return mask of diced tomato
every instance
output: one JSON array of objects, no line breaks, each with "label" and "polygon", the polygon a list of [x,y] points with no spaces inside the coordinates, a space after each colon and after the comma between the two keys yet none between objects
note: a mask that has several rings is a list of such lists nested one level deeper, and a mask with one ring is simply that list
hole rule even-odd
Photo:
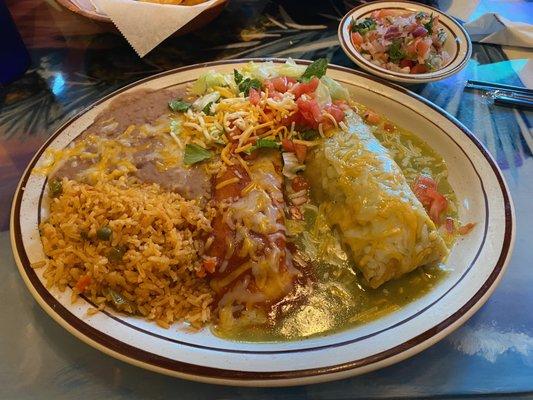
[{"label": "diced tomato", "polygon": [[294,143],[292,140],[288,139],[283,139],[282,142],[282,147],[284,151],[294,153],[295,151]]},{"label": "diced tomato", "polygon": [[416,65],[416,62],[412,60],[406,59],[402,59],[399,63],[400,68],[409,67],[411,68]]},{"label": "diced tomato", "polygon": [[426,175],[420,175],[417,180],[417,183],[424,186],[424,187],[434,190],[438,189],[437,188],[437,183],[430,177]]},{"label": "diced tomato", "polygon": [[215,268],[217,264],[217,261],[215,257],[211,257],[206,259],[203,261],[203,269],[208,272],[210,273],[214,273],[215,272]]},{"label": "diced tomato", "polygon": [[440,217],[442,213],[446,210],[447,206],[447,202],[446,198],[439,193],[434,191],[434,197],[428,212],[430,217],[436,224],[440,224]]},{"label": "diced tomato", "polygon": [[392,123],[388,122],[385,122],[383,128],[388,132],[393,132],[395,128],[395,127]]},{"label": "diced tomato", "polygon": [[432,38],[426,37],[418,41],[416,45],[416,52],[418,56],[419,59],[425,60],[430,50],[432,42]]},{"label": "diced tomato", "polygon": [[277,77],[273,79],[272,78],[272,83],[275,90],[281,93],[285,93],[287,90],[288,89],[288,85],[287,81],[285,77]]},{"label": "diced tomato", "polygon": [[351,37],[352,43],[356,46],[361,46],[363,42],[363,38],[359,32],[353,32],[351,33]]},{"label": "diced tomato", "polygon": [[422,39],[420,38],[416,38],[416,39],[408,43],[406,47],[406,52],[408,56],[414,57],[417,55],[417,51],[416,50],[418,42]]},{"label": "diced tomato", "polygon": [[297,84],[297,79],[296,79],[292,77],[285,77],[285,78],[287,81],[289,87],[295,84],[296,82]]},{"label": "diced tomato", "polygon": [[306,179],[302,176],[301,175],[297,175],[292,181],[291,183],[292,189],[296,192],[306,189],[310,186],[309,185]]},{"label": "diced tomato", "polygon": [[460,235],[465,235],[469,233],[475,226],[477,224],[473,223],[468,223],[458,228],[457,230]]},{"label": "diced tomato", "polygon": [[81,277],[76,284],[75,287],[80,293],[84,292],[87,287],[91,282],[91,277],[87,275]]},{"label": "diced tomato", "polygon": [[305,124],[311,127],[316,128],[322,117],[321,111],[319,106],[316,100],[312,99],[310,100],[306,100],[300,97],[297,101],[298,111],[302,119]]},{"label": "diced tomato", "polygon": [[292,86],[290,90],[290,92],[294,94],[295,98],[299,99],[300,95],[314,93],[317,88],[319,83],[319,79],[317,77],[313,77],[308,83],[297,83]]},{"label": "diced tomato", "polygon": [[275,89],[273,83],[271,79],[265,79],[262,84],[262,87],[264,91],[268,90],[268,92],[274,91]]},{"label": "diced tomato", "polygon": [[300,163],[304,163],[307,153],[307,146],[302,144],[296,143],[294,143],[294,148],[296,157]]},{"label": "diced tomato", "polygon": [[296,125],[300,125],[301,123],[301,117],[298,112],[295,112],[291,114],[283,117],[282,118],[280,122],[283,125],[289,127],[294,123]]},{"label": "diced tomato", "polygon": [[421,203],[426,207],[430,206],[432,199],[431,193],[437,189],[436,182],[431,178],[425,175],[420,175],[416,181],[413,186],[413,190],[416,196]]},{"label": "diced tomato", "polygon": [[274,89],[281,93],[285,93],[288,89],[289,81],[288,83],[287,77],[277,77],[273,79],[272,80],[272,81]]},{"label": "diced tomato", "polygon": [[293,78],[282,76],[271,79],[268,79],[263,82],[264,89],[268,91],[268,97],[273,98],[280,98],[282,93],[286,93],[296,82],[297,81]]},{"label": "diced tomato", "polygon": [[381,18],[389,16],[395,16],[399,14],[396,10],[388,9],[381,9],[379,10],[373,11],[371,15],[373,19],[374,18]]},{"label": "diced tomato", "polygon": [[410,73],[413,74],[425,73],[428,71],[427,67],[423,64],[418,64],[411,68],[411,69]]},{"label": "diced tomato", "polygon": [[447,217],[445,221],[445,226],[446,230],[449,234],[453,234],[454,230],[455,232],[455,227],[453,218],[449,217]]},{"label": "diced tomato", "polygon": [[338,100],[334,100],[333,103],[335,105],[342,109],[347,108],[348,106],[345,100],[341,99],[336,99]]},{"label": "diced tomato", "polygon": [[424,175],[421,175],[414,184],[413,191],[418,199],[426,209],[430,217],[436,224],[440,224],[441,215],[447,208],[448,203],[445,197],[437,191],[437,184],[432,178]]},{"label": "diced tomato", "polygon": [[261,97],[260,96],[260,92],[257,90],[253,88],[250,88],[249,93],[249,100],[251,104],[256,105],[259,103]]},{"label": "diced tomato", "polygon": [[280,93],[275,89],[272,81],[270,80],[265,80],[263,83],[263,89],[267,94],[269,98],[272,98],[277,99],[281,97],[281,93]]},{"label": "diced tomato", "polygon": [[246,160],[247,161],[252,161],[258,158],[260,152],[256,151],[253,151],[248,154],[244,153],[240,153],[242,158]]},{"label": "diced tomato", "polygon": [[335,104],[327,104],[324,108],[325,111],[332,115],[334,119],[338,122],[341,122],[344,118],[344,113],[343,109],[339,106]]},{"label": "diced tomato", "polygon": [[368,123],[372,125],[378,125],[381,119],[379,115],[372,111],[369,110],[368,109],[364,115],[365,119]]}]

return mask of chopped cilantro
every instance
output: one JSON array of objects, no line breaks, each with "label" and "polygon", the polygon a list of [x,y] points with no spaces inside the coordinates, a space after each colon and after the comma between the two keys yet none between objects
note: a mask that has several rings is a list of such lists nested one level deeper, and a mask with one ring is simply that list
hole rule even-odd
[{"label": "chopped cilantro", "polygon": [[62,181],[56,178],[50,181],[49,182],[49,193],[50,197],[55,198],[60,196],[63,191],[62,182]]},{"label": "chopped cilantro", "polygon": [[320,78],[326,74],[328,64],[328,60],[324,58],[320,58],[309,65],[304,72],[300,78],[300,82],[308,82],[314,77]]},{"label": "chopped cilantro", "polygon": [[353,32],[357,32],[363,35],[372,30],[376,29],[376,22],[374,19],[370,18],[365,18],[364,20],[358,23],[354,20],[353,19],[350,25],[350,31]]},{"label": "chopped cilantro", "polygon": [[415,15],[415,17],[418,21],[419,20],[426,18],[428,16],[426,12],[421,11],[419,12]]},{"label": "chopped cilantro", "polygon": [[208,102],[204,108],[203,108],[202,112],[207,115],[209,116],[214,115],[212,111],[211,112],[211,107],[213,104],[213,102]]},{"label": "chopped cilantro", "polygon": [[401,50],[402,42],[401,40],[397,40],[393,42],[389,48],[389,59],[393,62],[398,62],[406,56],[405,52]]},{"label": "chopped cilantro", "polygon": [[431,14],[430,19],[428,22],[423,24],[425,28],[428,32],[429,36],[430,35],[433,33],[434,21],[434,19],[433,14]]},{"label": "chopped cilantro", "polygon": [[239,91],[245,94],[244,95],[244,96],[248,96],[251,88],[258,90],[261,88],[261,82],[257,79],[253,78],[255,79],[246,78],[239,83]]},{"label": "chopped cilantro", "polygon": [[318,131],[311,129],[310,129],[300,132],[300,136],[303,140],[307,140],[307,141],[316,139],[319,135]]},{"label": "chopped cilantro", "polygon": [[191,106],[192,105],[186,102],[185,102],[180,99],[176,99],[171,101],[168,103],[170,109],[175,112],[184,112],[188,110]]},{"label": "chopped cilantro", "polygon": [[235,69],[234,70],[234,79],[237,84],[240,84],[243,79],[244,78],[242,74],[240,73]]},{"label": "chopped cilantro", "polygon": [[258,149],[263,148],[278,149],[280,146],[280,144],[274,140],[261,138],[257,140],[256,144],[250,147],[245,153],[249,154]]},{"label": "chopped cilantro", "polygon": [[438,41],[441,46],[444,44],[447,38],[447,34],[446,33],[443,29],[439,29],[438,33],[437,34]]},{"label": "chopped cilantro", "polygon": [[181,130],[181,121],[173,119],[170,122],[170,130],[172,134],[176,135],[180,134]]}]

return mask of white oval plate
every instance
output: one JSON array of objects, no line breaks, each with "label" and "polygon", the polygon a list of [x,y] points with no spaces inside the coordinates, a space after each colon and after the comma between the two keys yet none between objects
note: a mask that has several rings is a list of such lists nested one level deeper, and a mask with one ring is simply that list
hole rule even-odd
[{"label": "white oval plate", "polygon": [[428,294],[392,314],[365,325],[322,337],[292,342],[272,343],[245,343],[228,341],[212,335],[208,329],[198,333],[186,333],[175,326],[167,330],[138,318],[130,317],[108,310],[89,317],[86,311],[91,305],[83,300],[71,305],[69,291],[62,293],[44,287],[41,269],[33,270],[30,265],[44,257],[37,226],[44,209],[42,205],[45,178],[30,171],[43,162],[43,152],[48,148],[62,148],[75,139],[116,96],[139,89],[162,89],[194,80],[202,72],[213,69],[228,73],[249,60],[234,60],[184,67],[141,80],[105,97],[58,129],[37,153],[24,173],[14,198],[11,217],[11,238],[14,255],[21,274],[31,293],[48,314],[67,330],[88,344],[116,358],[147,369],[183,378],[212,383],[255,386],[275,386],[313,383],[348,377],[380,368],[410,357],[438,341],[462,324],[484,303],[499,281],[507,264],[514,242],[514,213],[511,199],[502,175],[493,159],[473,135],[456,120],[428,101],[400,87],[343,67],[331,66],[327,73],[348,87],[356,99],[388,117],[399,125],[416,133],[444,156],[449,166],[449,180],[460,201],[459,213],[462,220],[478,222],[476,228],[454,246],[447,264],[450,274]]},{"label": "white oval plate", "polygon": [[[338,35],[341,46],[346,55],[360,67],[368,72],[389,80],[405,83],[422,83],[440,80],[448,77],[458,72],[465,67],[472,54],[472,45],[469,36],[461,25],[452,18],[435,8],[418,3],[407,1],[374,1],[354,8],[344,16],[339,25]],[[444,47],[452,59],[441,69],[431,72],[422,74],[408,74],[388,70],[377,65],[364,58],[356,49],[351,40],[349,28],[352,19],[358,20],[370,15],[374,10],[389,9],[412,11],[422,11],[438,15],[440,23],[447,34],[448,38]]]}]

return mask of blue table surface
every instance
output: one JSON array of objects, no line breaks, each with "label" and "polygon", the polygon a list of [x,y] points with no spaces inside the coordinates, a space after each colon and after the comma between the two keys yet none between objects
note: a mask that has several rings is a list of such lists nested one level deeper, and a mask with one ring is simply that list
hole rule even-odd
[{"label": "blue table surface", "polygon": [[[311,59],[328,56],[332,63],[354,67],[338,45],[336,30],[339,18],[355,3],[351,2],[309,0],[304,3],[293,1],[233,0],[216,21],[196,33],[169,39],[143,59],[139,59],[123,38],[108,25],[96,23],[71,13],[52,1],[22,0],[7,2],[31,54],[33,65],[21,79],[0,89],[0,316],[0,399],[169,399],[233,399],[237,398],[278,399],[431,398],[444,398],[488,396],[492,398],[527,397],[533,393],[533,207],[533,161],[531,148],[533,113],[493,105],[490,99],[477,92],[463,90],[467,78],[522,86],[519,73],[525,73],[529,57],[509,60],[499,46],[475,44],[472,58],[465,70],[446,80],[410,88],[456,116],[485,144],[505,174],[516,207],[517,227],[515,251],[506,274],[491,298],[464,326],[431,348],[399,364],[355,378],[317,385],[273,389],[225,387],[191,382],[155,374],[113,359],[82,343],[54,322],[32,298],[19,275],[11,253],[8,220],[10,201],[22,171],[34,152],[59,125],[98,98],[142,77],[183,65],[220,59],[273,56]],[[474,14],[493,10],[526,23],[533,19],[533,3],[526,1],[482,1]],[[313,25],[308,29],[281,29],[270,22],[269,17],[283,23],[294,21],[302,25]],[[445,9],[452,1],[442,1],[438,4]]]}]

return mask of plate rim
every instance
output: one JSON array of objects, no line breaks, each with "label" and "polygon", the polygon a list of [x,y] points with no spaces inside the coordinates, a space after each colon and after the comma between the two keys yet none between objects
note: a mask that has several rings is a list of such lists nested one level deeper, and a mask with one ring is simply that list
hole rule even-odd
[{"label": "plate rim", "polygon": [[[470,38],[464,27],[457,22],[453,17],[434,7],[427,5],[407,0],[376,0],[369,3],[364,3],[353,8],[345,14],[339,23],[337,34],[342,50],[356,65],[365,70],[380,77],[392,80],[398,82],[413,84],[431,82],[445,79],[459,72],[467,65],[472,53],[472,43]],[[450,70],[439,73],[442,69],[431,73],[419,74],[408,74],[391,71],[385,69],[377,66],[360,56],[351,43],[347,43],[343,33],[346,20],[352,17],[354,13],[363,9],[377,5],[384,4],[383,8],[387,8],[386,3],[403,3],[407,6],[430,9],[439,15],[443,16],[465,36],[466,40],[466,51],[464,56],[460,63]],[[462,45],[458,44],[458,51]]]},{"label": "plate rim", "polygon": [[[13,198],[10,221],[10,233],[12,250],[19,272],[32,295],[46,312],[66,330],[91,346],[105,353],[128,363],[158,372],[191,380],[232,385],[255,386],[284,386],[319,382],[347,377],[377,369],[405,359],[419,352],[435,343],[458,327],[483,305],[499,282],[509,262],[514,246],[516,228],[514,206],[505,178],[494,159],[484,146],[461,122],[444,110],[419,95],[386,80],[346,67],[330,64],[331,68],[376,81],[413,98],[428,106],[450,121],[475,145],[492,168],[502,194],[504,205],[505,230],[500,255],[486,280],[477,292],[458,310],[443,321],[409,340],[389,349],[362,359],[326,367],[292,371],[269,371],[265,372],[226,370],[192,364],[159,356],[119,341],[118,351],[105,342],[117,340],[88,325],[82,320],[74,316],[72,317],[86,326],[85,330],[93,333],[90,335],[78,330],[56,311],[57,307],[64,308],[44,286],[44,293],[40,293],[30,280],[24,265],[28,260],[22,260],[18,248],[22,245],[22,239],[15,223],[15,217],[20,208],[23,192],[22,188],[30,175],[31,169],[42,153],[65,128],[91,109],[110,98],[145,82],[184,71],[230,64],[271,61],[276,62],[285,62],[284,58],[244,58],[246,59],[222,60],[184,66],[144,78],[119,88],[86,107],[57,128],[37,151],[22,175]],[[145,361],[133,357],[131,350],[135,353],[144,353]],[[122,346],[131,348],[128,355],[119,351]],[[54,308],[44,299],[47,293],[51,298]],[[145,360],[163,359],[162,363],[154,364]],[[294,60],[301,64],[310,64],[309,60]]]}]

